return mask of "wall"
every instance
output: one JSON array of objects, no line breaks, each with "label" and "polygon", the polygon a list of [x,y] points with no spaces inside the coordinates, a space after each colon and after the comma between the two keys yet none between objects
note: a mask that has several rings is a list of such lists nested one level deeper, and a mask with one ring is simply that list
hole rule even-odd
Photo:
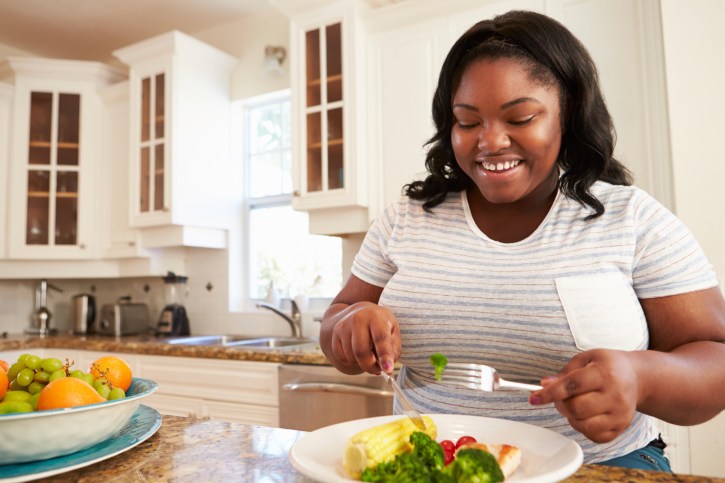
[{"label": "wall", "polygon": [[[668,88],[669,117],[674,178],[676,213],[694,233],[720,277],[722,287],[725,276],[725,236],[722,213],[725,202],[725,190],[721,187],[725,176],[725,153],[720,146],[725,126],[722,115],[725,110],[725,90],[721,84],[725,74],[725,58],[721,52],[725,37],[722,21],[725,17],[725,2],[717,0],[661,0]],[[691,472],[695,474],[724,477],[725,473],[722,457],[725,452],[725,412],[712,421],[690,428]]]}]

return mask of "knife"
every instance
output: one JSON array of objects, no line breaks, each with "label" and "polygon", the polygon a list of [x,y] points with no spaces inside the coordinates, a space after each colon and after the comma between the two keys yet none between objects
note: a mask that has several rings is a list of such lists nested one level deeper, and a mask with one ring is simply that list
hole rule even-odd
[{"label": "knife", "polygon": [[405,415],[411,419],[418,429],[425,432],[427,429],[426,425],[419,412],[414,407],[395,380],[390,375],[383,371],[379,374],[384,378],[387,383],[391,386],[397,397],[403,409]]}]

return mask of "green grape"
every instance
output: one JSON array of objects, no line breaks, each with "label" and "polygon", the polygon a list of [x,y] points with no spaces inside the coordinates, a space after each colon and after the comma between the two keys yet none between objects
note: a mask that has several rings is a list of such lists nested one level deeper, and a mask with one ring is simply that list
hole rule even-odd
[{"label": "green grape", "polygon": [[44,370],[35,373],[34,380],[37,382],[41,383],[45,383],[49,382],[51,374],[51,373],[47,372]]},{"label": "green grape", "polygon": [[8,391],[2,401],[24,401],[28,399],[31,395],[28,391],[13,390]]},{"label": "green grape", "polygon": [[41,368],[48,373],[52,373],[61,369],[63,365],[60,359],[54,358],[47,358],[42,361]]},{"label": "green grape", "polygon": [[57,379],[67,377],[67,375],[64,369],[61,369],[54,372],[50,375],[49,381],[51,382]]},{"label": "green grape", "polygon": [[97,387],[95,387],[96,390],[99,395],[105,399],[109,399],[111,391],[110,387],[107,385],[102,384]]},{"label": "green grape", "polygon": [[0,414],[22,413],[27,412],[32,412],[33,410],[32,405],[25,401],[9,401],[5,400],[0,403]]},{"label": "green grape", "polygon": [[24,364],[27,358],[30,357],[30,354],[25,353],[18,357],[17,361],[22,363]]},{"label": "green grape", "polygon": [[111,400],[115,400],[125,398],[125,392],[120,388],[114,388],[112,389],[111,389],[110,393],[107,399]]},{"label": "green grape", "polygon": [[32,396],[41,392],[45,386],[45,384],[38,382],[33,381],[29,384],[27,388],[28,391]]},{"label": "green grape", "polygon": [[24,387],[19,384],[18,384],[16,380],[14,380],[10,383],[9,388],[9,390],[17,390],[24,391],[25,389],[25,387]]},{"label": "green grape", "polygon": [[37,406],[38,400],[40,393],[36,393],[38,394],[34,394],[29,398],[24,402],[26,402],[31,405],[31,406],[33,410],[37,410]]},{"label": "green grape", "polygon": [[9,380],[14,380],[17,376],[20,371],[26,368],[25,363],[23,362],[18,361],[18,362],[13,363],[8,369],[7,375]]},{"label": "green grape", "polygon": [[38,369],[41,367],[42,359],[39,357],[34,355],[30,355],[24,360],[26,367],[34,370]]},{"label": "green grape", "polygon": [[104,386],[109,387],[109,389],[110,389],[108,381],[106,379],[101,377],[101,378],[96,379],[92,384],[93,388],[97,390],[101,387]]},{"label": "green grape", "polygon": [[81,370],[78,369],[71,371],[70,376],[76,378],[80,379],[85,380],[85,373]]},{"label": "green grape", "polygon": [[92,385],[94,381],[94,377],[93,374],[89,373],[85,373],[83,378],[87,383]]},{"label": "green grape", "polygon": [[21,386],[26,387],[33,381],[34,377],[34,370],[27,368],[21,370],[18,374],[16,378],[16,382]]}]

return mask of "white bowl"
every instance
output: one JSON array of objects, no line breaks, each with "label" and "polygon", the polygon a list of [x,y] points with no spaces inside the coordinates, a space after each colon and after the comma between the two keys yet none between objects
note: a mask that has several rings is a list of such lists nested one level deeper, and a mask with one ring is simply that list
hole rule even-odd
[{"label": "white bowl", "polygon": [[142,399],[156,391],[159,386],[154,381],[134,377],[126,397],[122,399],[64,409],[49,410],[0,415],[0,464],[20,463],[46,459],[73,453],[87,448],[114,436],[126,425],[138,408]]}]

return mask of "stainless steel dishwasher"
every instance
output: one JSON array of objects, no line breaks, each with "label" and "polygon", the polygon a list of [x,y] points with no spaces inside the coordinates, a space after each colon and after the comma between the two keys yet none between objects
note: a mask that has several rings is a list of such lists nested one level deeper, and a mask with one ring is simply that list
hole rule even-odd
[{"label": "stainless steel dishwasher", "polygon": [[343,374],[329,366],[285,364],[278,367],[280,427],[290,429],[309,431],[340,422],[357,419],[392,414],[393,394],[386,385],[382,377],[366,374],[352,376]]}]

